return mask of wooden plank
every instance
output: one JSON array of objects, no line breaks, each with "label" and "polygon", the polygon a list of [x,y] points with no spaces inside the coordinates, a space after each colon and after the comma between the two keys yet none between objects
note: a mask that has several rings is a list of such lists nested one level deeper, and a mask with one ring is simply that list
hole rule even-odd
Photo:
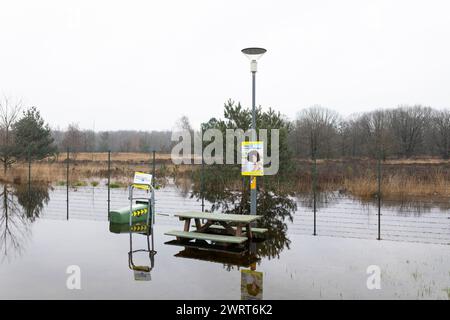
[{"label": "wooden plank", "polygon": [[[268,229],[266,228],[253,228],[252,226],[251,230],[253,234],[262,234],[268,232]],[[219,225],[213,225],[209,226],[210,229],[214,229],[223,230],[224,228],[223,226]],[[243,227],[243,231],[245,232],[246,231],[246,227]],[[236,227],[234,226],[231,228],[236,229]],[[195,227],[194,225],[193,227]]]},{"label": "wooden plank", "polygon": [[222,235],[213,234],[209,234],[197,232],[192,232],[178,231],[175,230],[164,233],[166,235],[174,236],[178,238],[194,239],[214,241],[215,242],[230,243],[234,243],[238,244],[243,243],[248,240],[247,239],[246,237],[241,237]]},{"label": "wooden plank", "polygon": [[216,213],[194,212],[183,213],[175,214],[176,217],[183,218],[204,219],[216,221],[236,222],[245,223],[249,223],[261,218],[261,216],[255,215],[248,215],[230,214]]}]

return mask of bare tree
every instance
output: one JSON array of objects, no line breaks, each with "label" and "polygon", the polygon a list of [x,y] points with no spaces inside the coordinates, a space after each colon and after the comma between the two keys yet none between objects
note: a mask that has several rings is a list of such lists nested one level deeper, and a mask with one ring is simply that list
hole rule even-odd
[{"label": "bare tree", "polygon": [[68,126],[68,127],[64,135],[64,137],[62,142],[62,146],[66,151],[67,149],[71,151],[74,158],[76,158],[77,153],[81,151],[83,147],[83,135],[79,128],[78,124],[74,123],[73,123]]},{"label": "bare tree", "polygon": [[431,121],[432,126],[431,127],[431,134],[432,140],[437,148],[440,155],[445,159],[449,159],[450,155],[450,110],[442,110],[438,111],[436,110],[432,112]]},{"label": "bare tree", "polygon": [[396,143],[399,150],[399,155],[409,157],[416,153],[422,145],[426,126],[429,121],[429,115],[432,109],[415,104],[413,107],[401,106],[390,111],[390,128]]},{"label": "bare tree", "polygon": [[371,112],[363,114],[358,120],[358,124],[360,128],[360,133],[363,138],[363,143],[362,147],[364,147],[365,151],[368,155],[380,157],[385,158],[389,152],[391,139],[389,130],[388,125],[388,116],[386,111],[382,110],[376,110]]},{"label": "bare tree", "polygon": [[21,100],[15,101],[10,101],[12,100],[5,96],[0,101],[0,162],[3,164],[4,174],[6,174],[8,167],[16,161],[14,155],[14,139],[13,128],[14,124],[18,119],[20,112],[22,108],[22,104]]},{"label": "bare tree", "polygon": [[295,126],[295,131],[297,131],[297,137],[303,141],[305,146],[309,149],[309,152],[312,157],[317,157],[319,154],[328,158],[331,157],[334,147],[334,143],[338,132],[339,116],[335,111],[318,106],[314,106],[304,110],[298,114]]}]

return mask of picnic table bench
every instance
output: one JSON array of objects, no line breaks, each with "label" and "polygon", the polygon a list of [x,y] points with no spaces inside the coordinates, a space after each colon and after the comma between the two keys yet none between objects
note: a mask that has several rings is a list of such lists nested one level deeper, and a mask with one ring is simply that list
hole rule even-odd
[{"label": "picnic table bench", "polygon": [[[193,212],[189,213],[182,213],[174,215],[184,222],[184,231],[169,231],[164,234],[174,236],[178,239],[182,238],[187,239],[191,239],[207,240],[215,242],[231,244],[240,244],[252,238],[252,230],[251,223],[262,217],[255,215],[244,215],[232,214],[214,213]],[[194,219],[196,231],[189,231],[192,219],[193,221]],[[225,233],[226,235],[213,233],[219,229]],[[258,232],[264,232],[268,229],[262,229]],[[204,223],[201,221],[207,221]]]}]

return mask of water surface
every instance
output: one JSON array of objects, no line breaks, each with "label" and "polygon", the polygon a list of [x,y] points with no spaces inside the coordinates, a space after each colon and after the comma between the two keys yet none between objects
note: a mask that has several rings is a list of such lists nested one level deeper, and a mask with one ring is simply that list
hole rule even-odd
[{"label": "water surface", "polygon": [[[33,196],[16,186],[2,186],[0,230],[1,234],[0,271],[0,298],[9,299],[241,299],[241,270],[251,267],[235,265],[235,261],[212,262],[214,256],[203,255],[204,260],[181,257],[184,248],[163,244],[173,238],[163,234],[169,230],[182,230],[182,223],[172,215],[182,211],[201,211],[201,201],[172,185],[157,192],[157,212],[154,237],[156,252],[150,281],[135,281],[133,271],[128,268],[129,235],[110,233],[107,218],[107,193],[103,187],[70,189],[68,216],[65,187],[40,188],[34,185]],[[263,273],[263,299],[394,299],[398,298],[417,299],[449,299],[450,281],[450,224],[449,213],[438,206],[423,206],[405,210],[392,205],[383,207],[382,241],[377,240],[377,207],[373,205],[334,195],[321,199],[316,218],[316,231],[319,236],[313,236],[313,213],[307,196],[282,199],[272,195],[273,205],[267,200],[267,211],[274,215],[266,222],[278,228],[266,242],[255,244],[259,259],[255,270]],[[371,265],[378,265],[382,272],[381,290],[368,290],[366,283],[368,276],[367,267]],[[68,276],[66,270],[72,264],[81,268],[81,290],[68,290],[66,284]],[[126,190],[114,189],[111,194],[111,207],[127,205]],[[134,234],[133,249],[146,248],[146,236]],[[151,265],[149,257],[144,253],[134,254],[136,264]],[[204,208],[209,209],[213,203],[207,201]],[[288,217],[286,212],[295,207]]]}]

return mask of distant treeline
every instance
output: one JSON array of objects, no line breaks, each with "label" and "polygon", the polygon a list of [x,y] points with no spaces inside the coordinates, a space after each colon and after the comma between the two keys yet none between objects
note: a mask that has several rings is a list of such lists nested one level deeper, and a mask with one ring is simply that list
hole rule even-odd
[{"label": "distant treeline", "polygon": [[55,143],[61,153],[69,148],[73,152],[106,152],[109,150],[113,152],[149,152],[154,150],[163,153],[170,153],[173,144],[171,142],[171,131],[134,131],[130,130],[112,131],[105,131],[95,132],[92,130],[80,130],[77,125],[71,124],[66,131],[53,130],[52,133]]},{"label": "distant treeline", "polygon": [[414,106],[401,106],[390,109],[381,109],[369,112],[360,113],[344,119],[337,113],[331,110],[317,106],[301,111],[294,122],[289,138],[292,149],[295,155],[304,157],[331,158],[354,157],[396,157],[439,156],[448,160],[450,153],[450,110],[437,110],[432,108],[416,105]]},{"label": "distant treeline", "polygon": [[[450,110],[437,110],[429,107],[417,106],[401,106],[390,109],[382,109],[369,112],[364,112],[344,118],[335,111],[318,106],[314,106],[300,111],[294,121],[284,118],[283,126],[288,127],[288,148],[292,156],[306,158],[379,157],[396,157],[437,156],[448,159],[450,155]],[[66,131],[52,131],[58,150],[63,151],[69,147],[72,151],[87,152],[102,152],[110,150],[114,152],[147,152],[153,150],[169,154],[174,144],[171,140],[171,131],[111,131],[95,132],[91,130],[80,130],[77,125],[70,125]],[[179,129],[193,130],[187,117],[183,116],[176,125]]]}]

